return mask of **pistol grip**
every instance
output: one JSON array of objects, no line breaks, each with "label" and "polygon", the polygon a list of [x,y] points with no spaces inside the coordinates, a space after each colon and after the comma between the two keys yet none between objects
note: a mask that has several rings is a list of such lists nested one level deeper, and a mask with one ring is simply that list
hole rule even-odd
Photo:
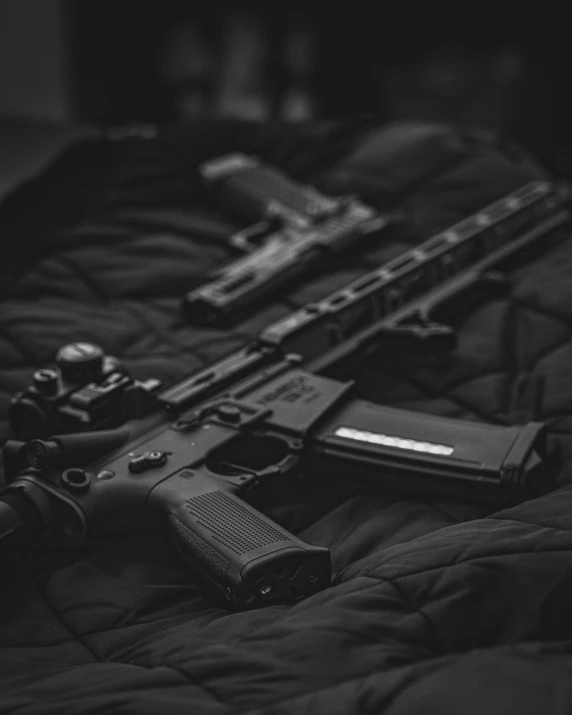
[{"label": "pistol grip", "polygon": [[167,480],[163,490],[168,489],[166,517],[169,536],[178,553],[194,572],[207,600],[215,604],[235,610],[244,610],[284,602],[295,602],[326,587],[331,580],[331,563],[328,549],[307,545],[226,489],[222,481],[198,471],[186,469]]}]

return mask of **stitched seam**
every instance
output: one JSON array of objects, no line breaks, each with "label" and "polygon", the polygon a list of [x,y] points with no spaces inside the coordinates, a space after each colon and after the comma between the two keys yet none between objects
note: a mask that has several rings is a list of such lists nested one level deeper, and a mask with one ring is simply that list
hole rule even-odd
[{"label": "stitched seam", "polygon": [[572,330],[572,321],[565,320],[566,318],[543,305],[532,303],[515,295],[511,295],[511,300],[520,306],[523,306],[530,311],[535,312],[545,317],[548,317]]},{"label": "stitched seam", "polygon": [[[345,685],[363,680],[375,679],[383,676],[383,672],[377,672],[373,674],[369,672],[343,679],[337,679],[336,682],[320,688],[306,691],[267,702],[261,705],[256,705],[254,711],[252,706],[233,711],[233,715],[240,715],[255,712],[263,712],[265,708],[273,707],[305,698],[310,697],[314,698],[318,694],[324,693]],[[380,713],[386,712],[387,709],[404,690],[409,687],[414,680],[419,680],[420,676],[419,672],[413,672],[409,678],[406,678],[404,682],[391,693],[387,697],[381,705],[382,710],[377,711]],[[435,658],[431,657],[418,659],[414,663],[387,669],[393,671],[410,668],[420,663],[427,663]],[[452,659],[450,657],[439,658],[435,666],[435,671],[443,666],[443,661],[447,662]],[[425,671],[421,677],[432,674]]]},{"label": "stitched seam", "polygon": [[[123,308],[133,316],[145,333],[151,332],[158,341],[168,346],[179,356],[182,354],[182,346],[178,343],[166,332],[162,330],[146,317],[147,316],[132,303],[124,303]],[[204,366],[208,359],[194,346],[184,349],[190,353]],[[150,305],[151,301],[146,302]]]},{"label": "stitched seam", "polygon": [[126,663],[122,661],[111,660],[106,663],[114,663],[124,665],[130,667],[135,667],[147,670],[155,671],[163,669],[170,670],[180,675],[189,683],[196,686],[213,700],[218,703],[228,708],[232,707],[230,703],[219,695],[216,691],[209,687],[192,676],[191,674],[180,668],[170,664],[162,663],[158,666],[149,666],[138,663]]},{"label": "stitched seam", "polygon": [[81,646],[98,662],[105,662],[97,653],[94,649],[87,644],[82,637],[77,634],[66,621],[44,592],[38,579],[35,579],[37,591],[48,607],[50,611],[73,638],[77,644]]},{"label": "stitched seam", "polygon": [[459,518],[454,515],[449,513],[447,510],[428,501],[421,499],[416,499],[417,502],[447,518],[451,522],[451,526],[459,523]]},{"label": "stitched seam", "polygon": [[428,385],[423,384],[420,380],[411,375],[402,373],[393,366],[392,374],[407,383],[419,389],[432,398],[443,398],[447,399],[458,407],[471,414],[492,423],[506,426],[510,424],[508,420],[495,415],[489,414],[467,401],[454,395],[450,395],[446,390],[442,392],[433,389]]},{"label": "stitched seam", "polygon": [[107,304],[110,297],[92,276],[68,256],[58,251],[54,251],[52,255],[60,261],[85,287],[99,303]]},{"label": "stitched seam", "polygon": [[[572,553],[572,543],[569,547],[549,549],[502,552],[500,551],[489,554],[481,554],[454,562],[448,563],[400,574],[393,577],[396,580],[416,576],[441,570],[445,568],[453,568],[491,557],[497,558],[498,557],[519,557],[527,555],[532,556],[539,556],[552,553]],[[369,572],[358,575],[362,578],[372,578],[376,580],[385,580],[387,577],[381,577]],[[569,533],[571,533],[565,530],[560,530]]]},{"label": "stitched seam", "polygon": [[0,336],[5,339],[8,343],[24,357],[27,362],[23,365],[17,366],[13,369],[25,368],[32,366],[37,366],[37,360],[36,356],[28,352],[7,326],[0,324]]},{"label": "stitched seam", "polygon": [[8,652],[15,649],[20,649],[24,650],[33,647],[34,649],[49,648],[56,648],[59,646],[69,644],[67,643],[77,642],[76,638],[72,634],[72,637],[61,640],[56,642],[48,643],[39,643],[36,641],[34,641],[32,646],[29,644],[20,645],[16,644],[10,645],[4,645],[0,646],[0,651],[4,651]]},{"label": "stitched seam", "polygon": [[[509,412],[512,386],[519,373],[518,370],[517,359],[511,356],[512,349],[503,349],[503,355],[508,357],[509,364],[507,368],[481,372],[477,375],[454,382],[442,390],[432,389],[430,385],[424,384],[420,379],[395,369],[391,371],[401,379],[422,390],[433,398],[446,398],[475,415],[483,417],[492,422],[499,424],[510,424],[509,420],[496,415],[489,415],[469,402],[450,393],[453,391],[490,376],[503,375],[507,376],[507,387],[505,391],[503,412]],[[538,363],[567,344],[572,341],[567,337],[556,345],[552,346],[538,355],[529,369],[534,370]],[[514,335],[510,335],[510,341],[516,342]],[[509,334],[513,331],[503,331],[503,334]],[[514,324],[514,321],[507,321],[508,324]]]},{"label": "stitched seam", "polygon": [[[486,554],[464,559],[464,560],[410,572],[404,574],[400,574],[389,579],[386,575],[382,576],[375,575],[370,572],[364,572],[356,574],[349,579],[338,584],[331,584],[334,586],[341,586],[360,579],[375,581],[375,583],[360,588],[360,592],[372,588],[379,586],[379,583],[387,583],[395,586],[397,581],[400,579],[431,572],[446,568],[450,568],[465,564],[475,560],[486,558]],[[569,548],[557,549],[549,549],[533,551],[512,552],[502,553],[495,553],[494,556],[519,556],[527,554],[536,555],[542,555],[548,553],[565,553],[572,552],[572,544]],[[284,614],[280,613],[274,619],[260,625],[255,631],[251,631],[246,637],[239,637],[228,642],[235,644],[246,643],[256,639],[258,631],[262,630],[280,618]]]},{"label": "stitched seam", "polygon": [[486,518],[499,522],[505,521],[545,529],[553,530],[564,533],[572,534],[572,527],[568,529],[554,525],[536,522],[531,522],[513,517],[507,517],[500,515],[492,515]]},{"label": "stitched seam", "polygon": [[437,646],[439,639],[438,629],[435,624],[429,616],[423,611],[422,607],[416,604],[410,594],[405,591],[403,587],[399,585],[392,579],[386,576],[382,579],[392,586],[400,597],[405,606],[409,609],[411,613],[417,613],[425,622],[428,627],[432,643],[429,648],[435,656],[438,650]]}]

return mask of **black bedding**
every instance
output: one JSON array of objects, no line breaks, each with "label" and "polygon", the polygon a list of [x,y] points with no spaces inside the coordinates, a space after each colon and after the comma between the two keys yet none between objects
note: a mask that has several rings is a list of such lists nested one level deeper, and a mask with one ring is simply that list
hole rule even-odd
[{"label": "black bedding", "polygon": [[[19,564],[1,561],[0,620],[0,713],[134,713],[365,713],[506,714],[569,713],[572,709],[572,516],[566,464],[572,462],[572,242],[566,241],[513,271],[510,295],[479,307],[463,321],[458,349],[441,362],[370,364],[357,376],[358,392],[380,403],[446,416],[508,424],[542,419],[548,425],[550,446],[564,457],[556,492],[502,511],[456,502],[360,494],[352,485],[332,481],[327,474],[314,474],[264,511],[308,543],[330,547],[334,570],[332,587],[299,603],[236,614],[209,606],[165,539],[155,534],[122,533],[76,551],[38,551]],[[319,297],[530,180],[548,174],[514,145],[486,134],[425,125],[378,126],[371,118],[352,121],[295,127],[222,121],[190,124],[151,136],[93,137],[70,146],[45,171],[10,195],[0,207],[0,231],[4,259],[0,268],[0,439],[10,437],[6,419],[9,397],[29,384],[33,369],[51,362],[59,345],[78,340],[94,342],[123,360],[135,376],[173,382],[245,344],[270,322]],[[254,153],[328,192],[355,192],[382,210],[399,210],[404,222],[388,237],[345,258],[325,274],[291,291],[230,331],[190,327],[181,316],[179,297],[229,254],[224,238],[239,225],[206,197],[193,177],[197,161],[235,149]]]}]

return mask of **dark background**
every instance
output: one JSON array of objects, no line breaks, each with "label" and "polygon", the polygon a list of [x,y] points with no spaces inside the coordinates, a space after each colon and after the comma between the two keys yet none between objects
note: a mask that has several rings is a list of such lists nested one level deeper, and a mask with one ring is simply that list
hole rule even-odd
[{"label": "dark background", "polygon": [[[0,77],[0,114],[45,112],[50,102],[66,108],[50,112],[67,123],[121,124],[125,122],[164,123],[186,118],[222,116],[293,121],[347,116],[364,111],[389,120],[431,120],[490,128],[518,139],[560,171],[568,171],[570,138],[569,73],[571,55],[568,20],[556,5],[514,6],[511,14],[502,11],[506,6],[464,3],[446,12],[434,4],[258,2],[187,2],[167,0],[0,0]],[[17,93],[16,104],[9,101]]]}]

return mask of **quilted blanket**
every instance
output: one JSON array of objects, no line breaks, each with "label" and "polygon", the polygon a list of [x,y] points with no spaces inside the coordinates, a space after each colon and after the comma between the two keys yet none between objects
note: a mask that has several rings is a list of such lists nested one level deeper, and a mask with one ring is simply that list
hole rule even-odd
[{"label": "quilted blanket", "polygon": [[[3,560],[0,593],[0,713],[21,715],[245,713],[544,714],[572,712],[572,493],[565,466],[572,461],[572,241],[565,241],[511,272],[510,295],[484,303],[463,320],[458,348],[439,364],[370,364],[357,376],[359,392],[380,403],[447,416],[508,424],[542,419],[548,425],[550,448],[560,450],[564,466],[554,493],[501,511],[439,499],[425,500],[386,494],[366,495],[319,472],[294,485],[287,496],[264,511],[308,543],[330,547],[335,575],[329,588],[299,603],[235,614],[209,605],[162,535],[125,532],[73,551],[36,551],[18,563]],[[546,171],[518,148],[491,135],[426,125],[381,125],[365,117],[352,121],[295,127],[220,121],[180,126],[155,136],[93,137],[70,146],[43,172],[9,196],[0,207],[3,258],[0,267],[0,439],[10,437],[6,419],[9,397],[29,384],[33,370],[51,362],[59,345],[78,340],[93,342],[122,359],[135,376],[173,382],[245,344],[265,326],[307,301],[318,298]],[[180,312],[180,296],[202,280],[206,272],[230,256],[224,240],[240,224],[207,197],[196,180],[196,163],[234,149],[254,153],[328,192],[353,192],[381,210],[399,210],[404,220],[398,229],[270,303],[232,331],[190,327]]]}]

